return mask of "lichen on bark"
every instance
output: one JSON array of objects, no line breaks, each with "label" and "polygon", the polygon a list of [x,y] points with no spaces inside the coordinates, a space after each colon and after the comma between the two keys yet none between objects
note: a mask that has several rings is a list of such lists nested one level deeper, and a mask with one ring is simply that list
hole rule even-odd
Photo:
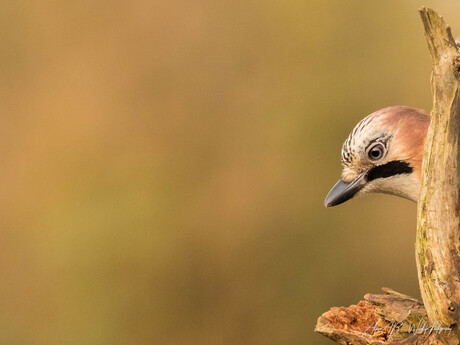
[{"label": "lichen on bark", "polygon": [[[350,307],[333,308],[319,317],[315,330],[320,333],[341,344],[455,344],[460,344],[459,326],[460,314],[460,91],[460,54],[450,29],[442,18],[433,9],[421,8],[420,13],[433,65],[431,80],[433,95],[433,108],[431,112],[431,120],[425,144],[422,172],[422,183],[417,212],[416,256],[419,281],[423,304],[412,298],[389,289],[384,289],[385,295],[377,295],[367,294],[364,301]],[[443,329],[439,332],[411,332],[415,324],[421,320],[430,326]],[[392,332],[384,331],[395,322],[405,325]],[[366,332],[373,323],[377,325],[376,332]]]}]

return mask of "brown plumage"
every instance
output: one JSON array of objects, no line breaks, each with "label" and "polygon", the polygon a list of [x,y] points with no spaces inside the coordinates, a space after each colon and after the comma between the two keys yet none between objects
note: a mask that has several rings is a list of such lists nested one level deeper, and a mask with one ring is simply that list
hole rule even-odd
[{"label": "brown plumage", "polygon": [[420,186],[420,177],[425,139],[430,119],[422,110],[401,106],[391,106],[377,111],[367,116],[357,124],[344,143],[342,149],[342,178],[330,192],[325,201],[325,206],[332,206],[342,203],[356,195],[372,192],[392,194],[416,201],[418,197]]}]

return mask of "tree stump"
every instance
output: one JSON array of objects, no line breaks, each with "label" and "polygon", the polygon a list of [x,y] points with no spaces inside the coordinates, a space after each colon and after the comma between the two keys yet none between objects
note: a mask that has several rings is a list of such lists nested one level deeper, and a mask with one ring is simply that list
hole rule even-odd
[{"label": "tree stump", "polygon": [[460,344],[459,324],[460,314],[460,142],[460,54],[450,29],[442,18],[433,10],[422,7],[420,13],[433,65],[431,80],[433,95],[433,108],[431,112],[431,120],[425,144],[422,172],[422,185],[418,203],[416,249],[417,268],[423,304],[415,299],[387,288],[383,288],[384,294],[368,294],[356,306],[333,308],[319,317],[315,330],[341,344]]},{"label": "tree stump", "polygon": [[439,15],[431,9],[422,8],[420,11],[425,30],[425,34],[433,63],[433,69],[431,80],[433,95],[433,108],[425,146],[422,170],[422,185],[418,205],[416,253],[419,280],[422,298],[429,318],[432,322],[439,321],[446,325],[457,325],[459,320],[460,294],[460,203],[459,195],[460,187],[460,152],[459,148],[460,128],[460,108],[459,79],[460,55],[450,29]]},{"label": "tree stump", "polygon": [[366,294],[363,301],[349,307],[335,307],[325,313],[318,319],[315,331],[341,344],[347,345],[352,344],[361,345],[370,344],[374,345],[383,343],[395,345],[410,344],[458,344],[458,339],[453,330],[448,327],[443,327],[440,323],[430,324],[423,304],[409,296],[396,292],[388,288],[383,288],[384,294]]}]

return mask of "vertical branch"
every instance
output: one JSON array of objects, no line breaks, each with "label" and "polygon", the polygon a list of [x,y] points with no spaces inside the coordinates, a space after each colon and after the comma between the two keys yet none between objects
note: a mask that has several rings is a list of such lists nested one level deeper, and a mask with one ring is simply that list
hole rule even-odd
[{"label": "vertical branch", "polygon": [[[439,15],[431,9],[422,8],[420,12],[433,64],[431,81],[433,93],[433,105],[430,124],[425,144],[422,172],[422,183],[418,206],[416,253],[419,281],[424,305],[412,298],[384,287],[385,295],[366,294],[365,300],[349,307],[333,308],[319,317],[315,330],[341,344],[373,345],[382,343],[398,345],[409,344],[444,344],[459,344],[460,298],[460,90],[460,53],[452,36],[450,29]],[[421,332],[413,331],[422,325]],[[429,322],[425,323],[427,317]]]},{"label": "vertical branch", "polygon": [[420,12],[430,53],[432,57],[433,67],[431,79],[433,98],[433,108],[431,112],[431,122],[426,139],[422,171],[422,184],[418,207],[416,253],[419,279],[422,297],[429,318],[432,323],[440,322],[444,325],[458,325],[460,317],[460,203],[459,195],[460,187],[460,108],[459,79],[460,56],[450,30],[443,19],[432,9],[421,8]]}]

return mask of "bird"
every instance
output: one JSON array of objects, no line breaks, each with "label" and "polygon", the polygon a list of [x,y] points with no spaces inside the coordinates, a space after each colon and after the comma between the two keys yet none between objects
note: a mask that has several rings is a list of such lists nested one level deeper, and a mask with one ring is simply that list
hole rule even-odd
[{"label": "bird", "polygon": [[355,197],[371,193],[381,193],[393,195],[417,202],[420,190],[421,180],[421,170],[425,141],[431,118],[422,110],[405,106],[390,106],[374,112],[365,117],[356,125],[343,144],[341,152],[341,163],[342,167],[341,178],[333,187],[327,195],[324,202],[325,207],[332,207],[343,203]]}]

